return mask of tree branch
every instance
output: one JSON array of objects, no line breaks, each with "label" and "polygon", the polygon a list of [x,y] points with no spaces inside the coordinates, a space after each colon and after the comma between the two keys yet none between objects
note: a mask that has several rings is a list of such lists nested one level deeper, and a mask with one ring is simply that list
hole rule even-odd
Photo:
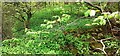
[{"label": "tree branch", "polygon": [[84,2],[87,4],[93,7],[98,9],[98,11],[99,9],[102,14],[103,10],[99,7],[100,6],[94,5],[93,4],[89,2]]},{"label": "tree branch", "polygon": [[20,14],[21,18],[25,21],[25,18],[21,15],[23,14]]},{"label": "tree branch", "polygon": [[93,37],[92,38],[96,41],[97,41],[101,43],[103,47],[101,48],[96,48],[94,49],[100,50],[107,56],[108,56],[108,55],[105,50],[106,48],[104,42],[103,44],[103,40],[108,40],[109,38],[108,39],[104,39],[98,40]]},{"label": "tree branch", "polygon": [[[21,18],[24,20],[25,20],[24,16],[21,15],[23,14],[19,11],[15,11],[19,13]],[[19,18],[19,20],[20,20],[20,19]]]},{"label": "tree branch", "polygon": [[15,18],[22,22],[24,21],[22,20],[21,20],[17,17],[14,15],[13,15]]}]

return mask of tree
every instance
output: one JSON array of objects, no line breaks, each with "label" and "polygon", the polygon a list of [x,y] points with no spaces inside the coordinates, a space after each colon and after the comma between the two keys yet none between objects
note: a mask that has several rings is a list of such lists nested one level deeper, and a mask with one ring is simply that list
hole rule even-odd
[{"label": "tree", "polygon": [[36,9],[40,9],[39,8],[40,3],[38,2],[19,2],[12,4],[15,6],[15,10],[16,14],[15,15],[11,15],[13,16],[19,20],[20,21],[24,23],[24,28],[30,29],[30,19],[31,19],[33,14],[38,10]]},{"label": "tree", "polygon": [[37,8],[38,10],[40,5],[41,7],[41,3],[37,2],[2,2],[2,29],[3,37],[5,38],[9,38],[13,37],[13,28],[15,25],[17,21],[19,25],[17,26],[22,25],[24,25],[24,29],[25,28],[29,29],[30,27],[30,20],[32,16],[35,12],[36,10],[37,12]]}]

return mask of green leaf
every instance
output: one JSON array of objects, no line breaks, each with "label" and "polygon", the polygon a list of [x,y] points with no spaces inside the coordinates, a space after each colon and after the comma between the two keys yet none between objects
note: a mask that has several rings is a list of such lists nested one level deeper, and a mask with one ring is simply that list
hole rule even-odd
[{"label": "green leaf", "polygon": [[88,17],[90,13],[90,10],[87,10],[84,14],[84,16]]},{"label": "green leaf", "polygon": [[105,25],[106,23],[106,19],[105,21],[104,16],[100,16],[93,21],[94,23],[91,24],[93,25]]}]

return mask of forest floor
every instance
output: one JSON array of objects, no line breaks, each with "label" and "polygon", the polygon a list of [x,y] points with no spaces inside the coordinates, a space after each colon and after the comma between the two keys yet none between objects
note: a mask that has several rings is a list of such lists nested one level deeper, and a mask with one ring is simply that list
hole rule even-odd
[{"label": "forest floor", "polygon": [[[108,28],[104,26],[94,26],[92,25],[94,18],[89,18],[91,19],[85,18],[80,18],[76,16],[77,17],[74,17],[68,14],[63,14],[63,15],[59,17],[63,19],[61,20],[58,18],[53,20],[41,19],[40,17],[44,16],[43,15],[44,11],[43,13],[39,12],[41,13],[35,13],[38,15],[34,15],[38,18],[37,19],[33,18],[31,20],[31,26],[29,30],[22,30],[18,32],[15,32],[13,38],[11,39],[7,39],[3,41],[2,42],[2,53],[5,54],[39,54],[71,54],[75,55],[80,54],[88,54],[92,55],[94,54],[111,55],[118,55],[116,54],[120,53],[120,41],[114,37],[113,37],[111,33],[110,34],[108,29],[107,31]],[[48,13],[44,14],[45,15]],[[40,16],[41,14],[42,16]],[[40,23],[41,22],[43,23]]]}]

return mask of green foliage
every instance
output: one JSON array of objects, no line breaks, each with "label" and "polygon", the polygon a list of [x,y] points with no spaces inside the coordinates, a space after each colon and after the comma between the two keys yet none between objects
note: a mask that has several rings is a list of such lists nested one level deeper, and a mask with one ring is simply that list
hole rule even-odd
[{"label": "green foliage", "polygon": [[95,16],[97,9],[96,11],[94,10],[87,10],[84,14],[84,16],[88,17],[89,16]]},{"label": "green foliage", "polygon": [[116,12],[110,13],[112,14],[105,12],[107,13],[104,13],[103,12],[104,16],[98,16],[98,18],[95,18],[95,19],[92,24],[93,25],[106,25],[106,22],[110,19],[114,19],[112,18],[119,19],[119,17],[120,17],[118,12]]},{"label": "green foliage", "polygon": [[60,20],[60,23],[67,23],[70,19],[70,15],[64,14],[63,14]]},{"label": "green foliage", "polygon": [[105,25],[106,23],[106,21],[103,16],[100,16],[93,21],[94,23],[91,24],[93,25]]},{"label": "green foliage", "polygon": [[90,10],[86,11],[84,15],[87,17],[90,15]]},{"label": "green foliage", "polygon": [[[88,32],[92,30],[89,30],[95,26],[93,25],[97,25],[99,26],[104,25],[107,23],[106,19],[111,19],[115,17],[115,18],[119,19],[119,15],[117,13],[107,14],[102,15],[102,14],[96,18],[86,18],[86,17],[93,16],[97,16],[96,13],[97,12],[96,8],[88,9],[89,6],[85,6],[87,5],[83,2],[81,3],[67,3],[69,4],[61,3],[39,3],[41,4],[34,3],[23,3],[21,2],[19,6],[25,8],[20,8],[16,7],[16,10],[20,11],[26,20],[27,18],[27,16],[23,11],[24,10],[28,11],[29,9],[24,6],[27,5],[31,7],[32,6],[32,10],[29,12],[33,13],[33,14],[30,21],[30,29],[24,29],[24,27],[23,23],[17,20],[12,19],[14,18],[7,19],[10,17],[8,16],[4,23],[4,27],[8,25],[6,23],[7,21],[10,26],[8,26],[10,27],[3,29],[6,30],[10,28],[13,33],[13,37],[10,39],[6,39],[2,41],[2,53],[5,54],[77,54],[75,53],[84,54],[90,54],[90,49],[91,47],[89,46],[92,41],[95,41],[90,39],[93,37],[97,37],[98,36],[93,36],[90,34],[94,33],[94,29],[92,32]],[[105,45],[109,46],[112,48],[119,48],[119,44],[117,40],[115,41],[111,41],[113,42],[107,41],[106,40]],[[21,16],[20,15],[20,13],[18,13],[14,15],[17,17]],[[93,54],[101,54],[101,52],[93,52]],[[3,8],[7,10],[8,8],[6,7]],[[6,13],[4,17],[8,15]],[[20,18],[21,21],[24,18]],[[106,37],[104,38],[109,38],[110,36]],[[85,17],[85,18],[80,19],[82,18],[80,17]],[[37,4],[39,6],[36,8]],[[16,22],[13,23],[12,20]],[[13,7],[15,6],[11,5],[9,6],[13,6]],[[12,23],[11,25],[9,23]],[[98,34],[98,33],[99,32],[95,33]],[[30,5],[28,4],[32,4]],[[40,6],[40,8],[38,7]],[[39,8],[39,11],[38,9]],[[22,10],[22,13],[21,11]],[[12,28],[11,26],[12,25]]]},{"label": "green foliage", "polygon": [[86,30],[84,29],[89,29],[93,26],[86,26],[86,24],[91,24],[93,20],[94,19],[75,19],[75,21],[71,22],[66,25],[66,29],[64,30],[70,31],[72,29],[76,30],[74,29],[79,29]]}]

